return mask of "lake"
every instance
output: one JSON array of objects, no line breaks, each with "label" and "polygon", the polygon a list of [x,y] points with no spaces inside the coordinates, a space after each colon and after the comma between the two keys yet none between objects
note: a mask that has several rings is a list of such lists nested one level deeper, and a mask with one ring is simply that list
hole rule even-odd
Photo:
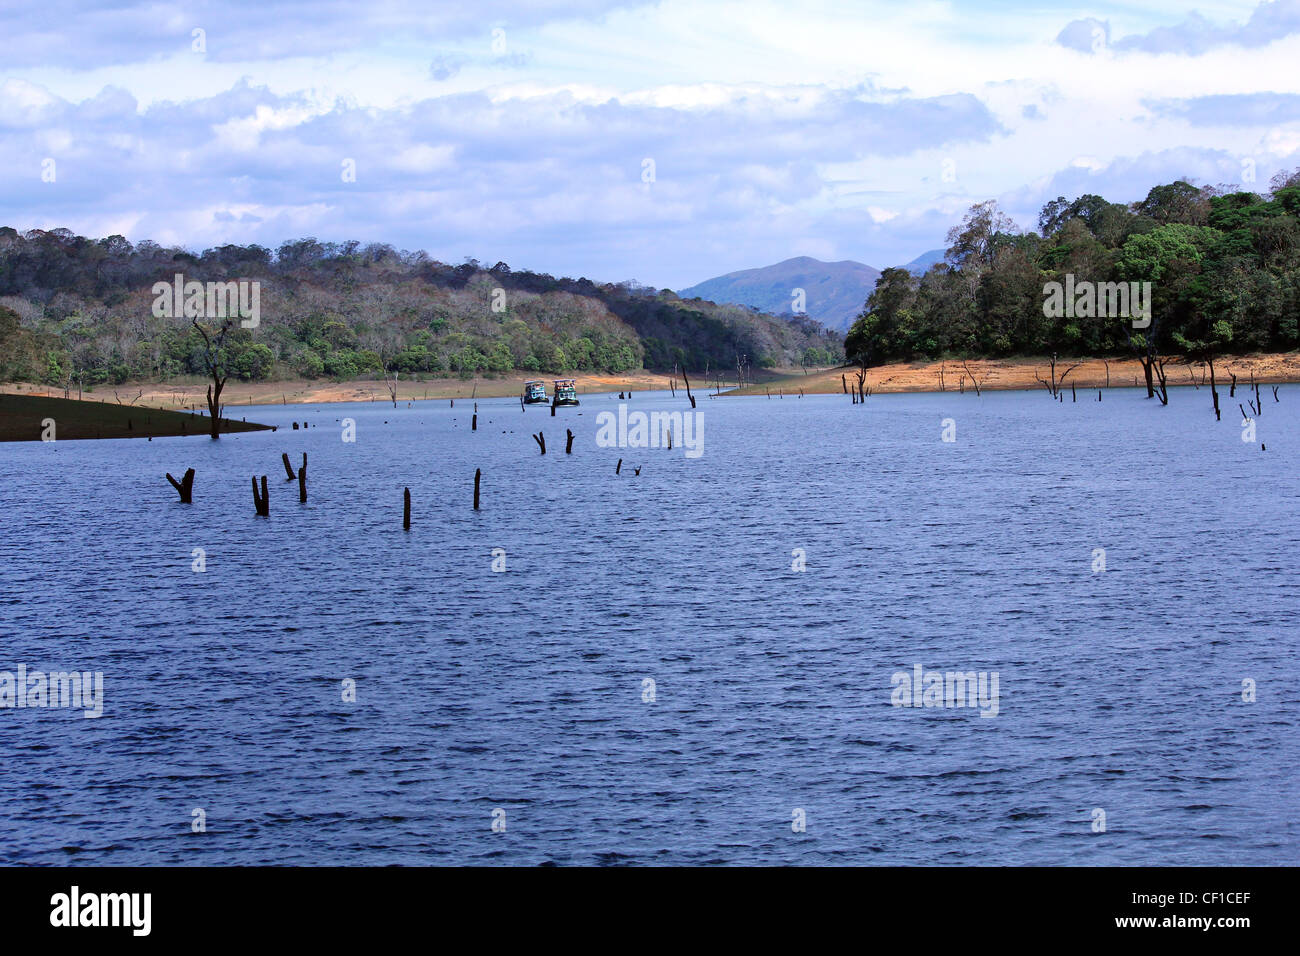
[{"label": "lake", "polygon": [[[1295,782],[1300,711],[1300,387],[1265,398],[1254,441],[1243,442],[1237,392],[1215,422],[1208,389],[1172,388],[1167,409],[1129,388],[1052,401],[1045,391],[848,397],[698,398],[701,451],[599,446],[597,414],[618,411],[618,395],[589,395],[556,415],[506,399],[479,400],[475,433],[470,400],[228,408],[280,430],[222,437],[0,445],[0,670],[103,672],[102,717],[68,707],[0,707],[0,862],[11,864],[1295,864],[1300,839]],[[279,455],[307,452],[309,502],[286,479]],[[627,410],[690,410],[681,395],[635,393]],[[182,505],[163,475],[196,468],[193,505]],[[255,516],[248,478],[268,475],[270,518]],[[980,677],[983,697],[954,699],[952,673]],[[402,531],[402,491],[412,490],[412,527]],[[482,469],[482,509],[472,510],[474,470]],[[343,418],[355,420],[355,441],[343,442]]]}]

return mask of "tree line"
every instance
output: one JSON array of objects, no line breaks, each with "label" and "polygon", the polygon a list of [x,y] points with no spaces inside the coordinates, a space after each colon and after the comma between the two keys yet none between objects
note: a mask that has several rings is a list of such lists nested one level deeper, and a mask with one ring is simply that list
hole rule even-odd
[{"label": "tree line", "polygon": [[[1143,363],[1150,395],[1163,387],[1163,366],[1170,354],[1201,362],[1225,352],[1286,351],[1300,347],[1300,169],[1275,176],[1264,194],[1229,186],[1197,186],[1182,180],[1153,187],[1143,200],[1127,204],[1112,203],[1099,196],[1059,197],[1043,206],[1035,231],[1023,231],[991,201],[975,205],[949,233],[945,259],[919,278],[901,268],[886,269],[845,339],[846,361],[863,366],[898,360],[1062,354],[1074,356],[1136,355]],[[1150,324],[1104,313],[1095,297],[1064,309],[1050,307],[1048,291],[1051,282],[1073,289],[1083,284],[1150,282]]]},{"label": "tree line", "polygon": [[560,373],[685,368],[697,371],[755,365],[835,364],[843,339],[809,320],[793,323],[740,306],[719,305],[632,283],[601,283],[512,269],[501,261],[488,268],[472,259],[455,266],[381,243],[290,241],[276,249],[228,244],[198,252],[115,236],[92,240],[65,229],[18,231],[0,227],[0,380],[84,386],[207,375],[211,336],[222,323],[154,315],[152,286],[181,274],[186,282],[258,281],[261,319],[257,328],[232,327],[222,340],[222,366],[245,381],[296,377],[342,379],[381,374],[466,377],[519,371]]}]

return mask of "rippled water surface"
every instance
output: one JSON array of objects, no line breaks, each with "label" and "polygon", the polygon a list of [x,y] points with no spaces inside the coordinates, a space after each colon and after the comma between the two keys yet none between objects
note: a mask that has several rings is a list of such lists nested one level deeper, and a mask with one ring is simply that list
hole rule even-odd
[{"label": "rippled water surface", "polygon": [[[1043,392],[874,396],[855,409],[845,396],[700,399],[704,454],[596,447],[596,413],[618,407],[617,396],[592,396],[555,416],[502,399],[479,402],[479,431],[470,432],[470,401],[237,408],[280,430],[221,438],[0,444],[0,669],[103,671],[104,716],[93,720],[67,709],[0,709],[0,862],[51,864],[408,864],[485,863],[1294,864],[1297,860],[1300,602],[1300,388],[1282,386],[1277,404],[1267,390],[1256,442],[1244,443],[1234,397],[1216,424],[1207,390],[1174,389],[1167,409],[1128,389],[1054,403]],[[924,670],[999,672],[999,709],[892,707],[892,674]],[[309,454],[309,503],[285,480],[280,453]],[[162,475],[196,468],[194,505],[182,506]],[[255,517],[248,480],[269,475],[270,518]],[[635,394],[630,409],[686,408],[680,396]],[[413,492],[413,527],[401,530],[402,487]],[[471,510],[474,469],[483,469],[482,510]],[[341,418],[356,419],[356,443],[341,442]],[[206,812],[207,833],[190,832],[194,809]],[[955,420],[956,442],[941,441],[943,419]],[[192,571],[193,549],[205,549],[206,572]],[[1241,700],[1245,678],[1259,687],[1255,703]],[[495,548],[506,550],[506,572],[492,572]],[[806,812],[806,833],[791,830],[795,808]],[[1106,811],[1106,832],[1093,833],[1094,809]],[[544,458],[529,434],[541,428],[548,439]],[[506,832],[491,831],[495,809],[505,810]],[[356,681],[356,702],[343,701],[344,680]]]}]

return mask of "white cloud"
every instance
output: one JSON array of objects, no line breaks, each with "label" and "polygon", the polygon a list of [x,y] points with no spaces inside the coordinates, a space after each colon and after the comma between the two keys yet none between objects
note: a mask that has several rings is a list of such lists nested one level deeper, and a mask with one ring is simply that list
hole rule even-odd
[{"label": "white cloud", "polygon": [[[676,285],[814,250],[886,266],[942,244],[945,229],[973,202],[1001,196],[1029,226],[1042,199],[1077,190],[1134,200],[1156,182],[1187,174],[1228,181],[1247,155],[1263,170],[1286,163],[1296,151],[1300,40],[1283,15],[1295,5],[1214,0],[1201,6],[1205,29],[1232,40],[1150,54],[1123,39],[1190,23],[1176,0],[1154,0],[1141,10],[1102,0],[1086,13],[1109,28],[1111,42],[1099,51],[1065,48],[1056,40],[1068,18],[1041,5],[810,0],[795,11],[776,0],[663,0],[657,3],[550,0],[526,4],[493,0],[474,9],[386,0],[362,7],[336,0],[267,0],[232,18],[225,3],[188,0],[165,6],[129,0],[98,6],[53,0],[10,17],[0,44],[0,163],[13,172],[0,191],[10,225],[66,225],[87,233],[107,229],[195,246],[231,241],[276,245],[299,234],[386,241],[453,259],[469,254],[528,268]],[[40,160],[51,155],[59,162],[59,182],[40,189]],[[190,52],[191,27],[207,29],[207,53]],[[356,183],[340,179],[344,158],[357,161]],[[656,182],[640,182],[645,158],[655,160]],[[492,50],[491,28],[504,28],[505,50]]]}]

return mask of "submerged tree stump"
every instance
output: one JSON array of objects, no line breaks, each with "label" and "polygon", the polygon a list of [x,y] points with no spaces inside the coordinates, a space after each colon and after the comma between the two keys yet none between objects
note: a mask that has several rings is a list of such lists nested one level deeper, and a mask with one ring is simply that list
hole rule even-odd
[{"label": "submerged tree stump", "polygon": [[411,503],[411,499],[409,486],[404,489],[404,499],[403,526],[404,530],[410,530]]},{"label": "submerged tree stump", "polygon": [[481,469],[476,469],[474,487],[473,510],[479,510],[480,504],[480,491]]},{"label": "submerged tree stump", "polygon": [[181,503],[192,503],[192,491],[195,472],[194,468],[189,468],[184,474],[182,479],[179,483],[169,472],[166,477],[179,494]]},{"label": "submerged tree stump", "polygon": [[566,429],[567,436],[566,449],[566,454],[571,454],[572,450],[572,445],[574,440],[574,436],[571,430]]},{"label": "submerged tree stump", "polygon": [[537,433],[532,436],[538,444],[542,455],[546,455],[546,447],[543,433],[539,431],[539,433]]},{"label": "submerged tree stump", "polygon": [[307,461],[307,453],[303,451],[303,457],[302,464],[298,472],[298,477],[300,501],[305,503],[307,500],[306,477]]},{"label": "submerged tree stump", "polygon": [[282,462],[287,476],[286,481],[293,481],[297,477],[291,464],[287,453],[282,453]]},{"label": "submerged tree stump", "polygon": [[267,476],[263,475],[261,478],[261,486],[259,495],[258,482],[255,476],[250,479],[251,481],[256,513],[259,516],[269,517],[269,500],[267,486]]}]

